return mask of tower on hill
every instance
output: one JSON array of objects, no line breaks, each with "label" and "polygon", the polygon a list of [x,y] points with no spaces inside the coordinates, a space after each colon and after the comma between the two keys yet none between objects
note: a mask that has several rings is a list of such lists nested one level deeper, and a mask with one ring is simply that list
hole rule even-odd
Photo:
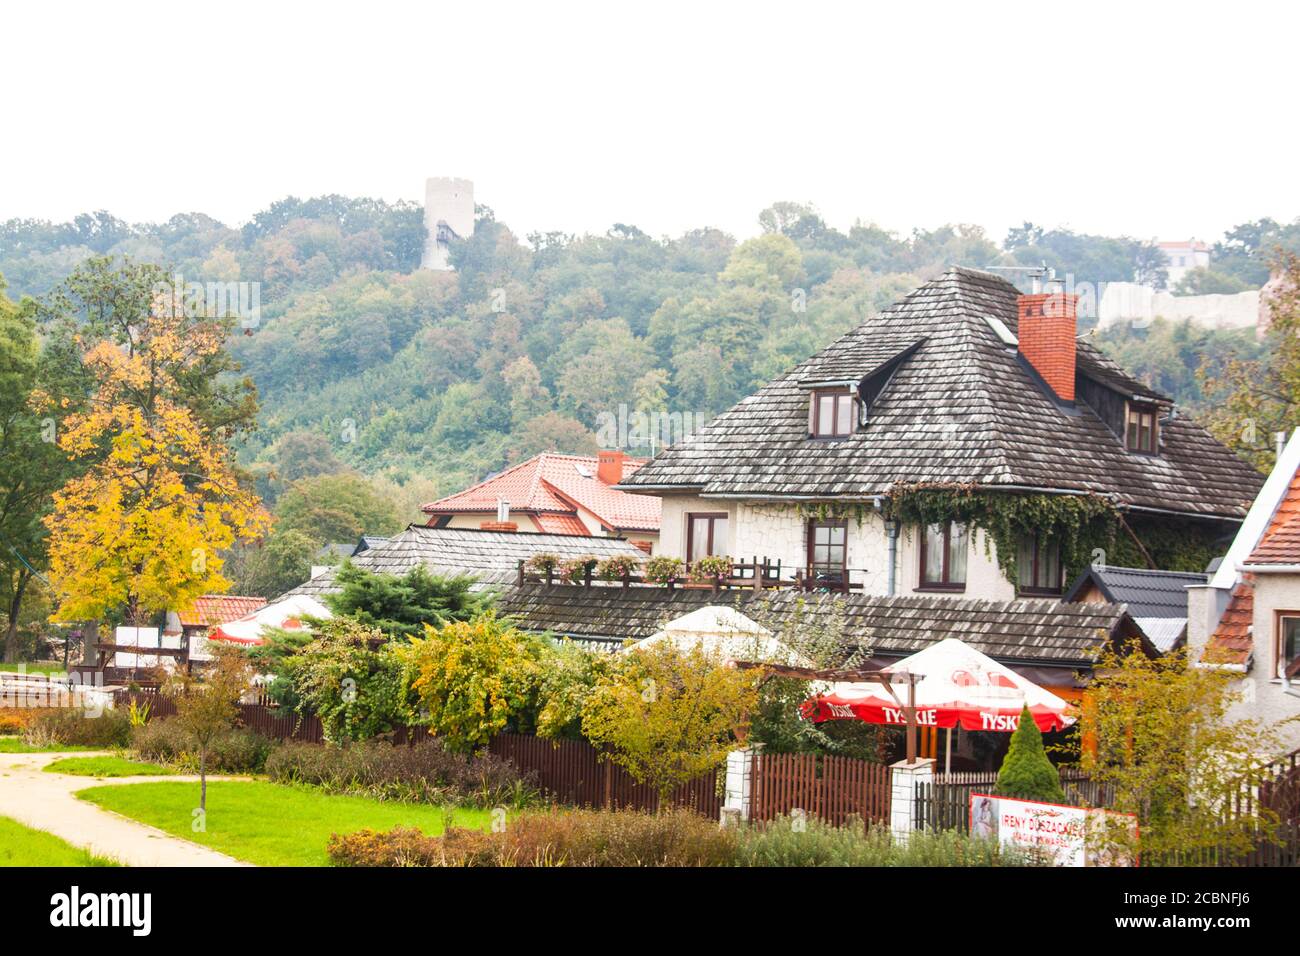
[{"label": "tower on hill", "polygon": [[474,211],[473,182],[466,179],[443,177],[433,177],[426,180],[425,223],[427,232],[421,268],[450,271],[449,247],[452,239],[470,237],[474,228]]}]

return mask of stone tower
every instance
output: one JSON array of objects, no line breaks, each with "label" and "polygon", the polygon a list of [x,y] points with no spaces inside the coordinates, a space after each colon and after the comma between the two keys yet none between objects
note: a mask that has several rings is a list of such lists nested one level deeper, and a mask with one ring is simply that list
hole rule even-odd
[{"label": "stone tower", "polygon": [[449,245],[452,238],[466,238],[472,235],[474,227],[474,210],[473,183],[468,179],[433,177],[426,180],[425,224],[427,232],[421,268],[448,271],[452,269],[449,259]]}]

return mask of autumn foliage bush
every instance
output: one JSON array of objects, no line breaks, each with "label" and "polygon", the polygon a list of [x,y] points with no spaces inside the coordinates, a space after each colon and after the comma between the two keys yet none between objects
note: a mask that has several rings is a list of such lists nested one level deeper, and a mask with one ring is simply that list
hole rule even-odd
[{"label": "autumn foliage bush", "polygon": [[501,832],[449,829],[444,836],[431,837],[405,827],[386,832],[365,831],[331,838],[327,849],[333,865],[378,867],[413,866],[723,867],[886,866],[1025,866],[1035,862],[1031,855],[991,840],[954,832],[914,832],[906,843],[897,842],[884,827],[864,828],[859,821],[836,826],[814,819],[781,818],[765,825],[726,828],[690,810],[680,809],[656,814],[636,811],[564,810],[523,814],[509,821]]},{"label": "autumn foliage bush", "polygon": [[333,835],[327,847],[335,866],[471,866],[686,867],[725,866],[734,862],[737,849],[737,833],[721,828],[718,823],[684,808],[657,814],[635,811],[568,810],[521,814],[498,833],[450,829],[443,837],[425,837],[402,827],[386,833],[364,831],[346,836]]},{"label": "autumn foliage bush", "polygon": [[6,735],[21,734],[40,714],[48,712],[39,709],[27,708],[7,708],[0,708],[0,735]]}]

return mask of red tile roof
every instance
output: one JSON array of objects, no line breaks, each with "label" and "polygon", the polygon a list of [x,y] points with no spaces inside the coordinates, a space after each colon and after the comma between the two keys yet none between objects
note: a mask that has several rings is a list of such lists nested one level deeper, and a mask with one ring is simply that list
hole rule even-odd
[{"label": "red tile roof", "polygon": [[178,614],[182,627],[195,627],[212,626],[239,619],[260,609],[268,604],[265,598],[251,596],[229,595],[202,595],[195,599],[193,607]]},{"label": "red tile roof", "polygon": [[534,519],[542,532],[549,533],[575,535],[590,535],[587,527],[576,515],[568,514],[546,514],[534,515]]},{"label": "red tile roof", "polygon": [[1252,624],[1253,620],[1253,583],[1247,579],[1237,585],[1216,630],[1211,636],[1201,657],[1205,663],[1218,664],[1245,664],[1250,657],[1253,646]]},{"label": "red tile roof", "polygon": [[1287,492],[1274,514],[1267,528],[1245,564],[1300,564],[1300,472],[1293,477]]},{"label": "red tile roof", "polygon": [[[562,533],[588,534],[586,527],[576,518],[580,508],[588,511],[609,528],[616,530],[659,531],[661,500],[656,496],[633,494],[617,490],[597,477],[598,462],[596,457],[544,453],[460,492],[423,506],[425,514],[495,513],[499,499],[509,500],[512,513],[535,515],[540,520],[546,516],[569,516],[573,519]],[[624,458],[621,478],[628,477],[645,463],[644,459]]]}]

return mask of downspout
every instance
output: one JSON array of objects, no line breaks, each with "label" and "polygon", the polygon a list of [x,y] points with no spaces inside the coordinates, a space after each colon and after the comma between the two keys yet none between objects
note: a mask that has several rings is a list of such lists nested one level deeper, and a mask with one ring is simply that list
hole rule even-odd
[{"label": "downspout", "polygon": [[[887,591],[888,596],[895,596],[897,587],[896,578],[899,523],[896,519],[887,517],[881,512],[885,532],[888,544]],[[878,510],[881,502],[876,501]]]}]

